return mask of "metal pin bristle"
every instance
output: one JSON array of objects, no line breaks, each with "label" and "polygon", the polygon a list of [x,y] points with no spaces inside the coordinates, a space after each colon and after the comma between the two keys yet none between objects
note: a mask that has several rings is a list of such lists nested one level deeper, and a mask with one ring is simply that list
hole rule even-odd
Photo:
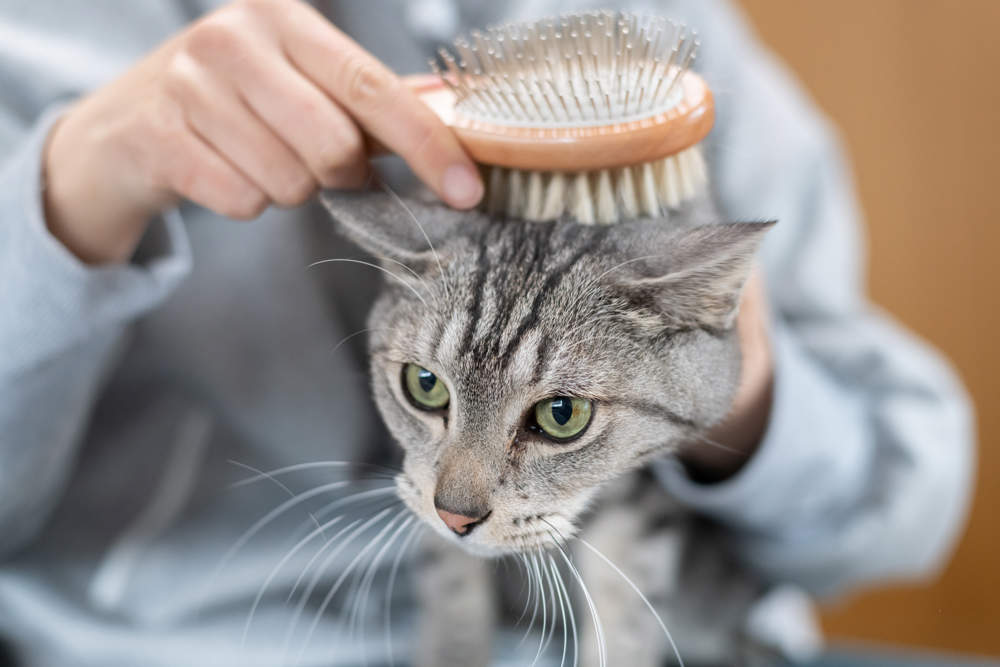
[{"label": "metal pin bristle", "polygon": [[669,110],[683,98],[678,82],[693,60],[698,44],[692,31],[668,19],[622,12],[594,11],[543,19],[532,23],[505,24],[473,32],[454,41],[455,56],[444,48],[439,52],[440,64],[433,69],[447,78],[457,96],[456,111],[468,117],[498,124],[546,127],[603,125],[644,118]]}]

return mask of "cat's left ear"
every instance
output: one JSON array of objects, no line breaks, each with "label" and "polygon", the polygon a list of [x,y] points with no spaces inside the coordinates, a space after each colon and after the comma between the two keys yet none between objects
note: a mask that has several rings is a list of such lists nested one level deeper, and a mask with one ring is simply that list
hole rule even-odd
[{"label": "cat's left ear", "polygon": [[401,198],[393,193],[379,190],[337,191],[328,190],[320,193],[320,200],[345,235],[364,250],[377,258],[401,262],[417,272],[422,272],[433,267],[444,254],[443,246],[450,240],[459,238],[475,225],[482,214],[475,212],[454,210],[429,198]]},{"label": "cat's left ear", "polygon": [[765,234],[775,223],[771,221],[704,225],[680,231],[664,232],[660,222],[643,224],[656,226],[628,235],[628,256],[620,269],[619,285],[630,297],[655,309],[671,328],[700,327],[720,331],[732,328],[738,311],[742,290],[752,268],[754,255]]}]

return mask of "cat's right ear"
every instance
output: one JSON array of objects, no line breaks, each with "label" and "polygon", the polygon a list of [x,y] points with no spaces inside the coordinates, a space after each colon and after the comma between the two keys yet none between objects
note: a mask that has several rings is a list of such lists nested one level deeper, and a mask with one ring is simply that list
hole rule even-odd
[{"label": "cat's right ear", "polygon": [[743,287],[751,271],[754,255],[764,236],[775,222],[749,222],[706,225],[684,230],[670,230],[658,221],[650,222],[622,223],[619,228],[626,236],[626,260],[611,270],[618,279],[619,286],[637,300],[648,304],[657,311],[670,326],[679,327],[697,326],[715,330],[725,330],[734,326]]},{"label": "cat's right ear", "polygon": [[445,245],[448,240],[459,238],[483,215],[479,213],[452,209],[444,204],[426,199],[402,198],[388,190],[328,191],[320,193],[320,200],[337,224],[339,229],[351,240],[374,257],[403,263],[418,272],[430,270],[446,257]]}]

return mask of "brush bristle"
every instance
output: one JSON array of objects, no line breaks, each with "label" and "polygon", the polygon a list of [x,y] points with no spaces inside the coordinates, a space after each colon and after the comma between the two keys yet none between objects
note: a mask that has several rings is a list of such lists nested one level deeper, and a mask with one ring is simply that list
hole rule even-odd
[{"label": "brush bristle", "polygon": [[[666,18],[605,11],[566,15],[534,22],[495,26],[454,41],[457,57],[443,48],[439,53],[446,72],[434,61],[430,65],[456,93],[455,113],[473,120],[511,127],[570,128],[610,125],[650,118],[674,108],[683,98],[682,74],[692,65],[698,45],[694,33]],[[569,218],[585,224],[608,224],[641,216],[662,217],[699,193],[707,181],[707,169],[698,145],[650,163],[588,172],[539,172],[487,166],[485,206],[490,213],[540,221]]]},{"label": "brush bristle", "polygon": [[591,172],[546,172],[487,167],[485,205],[491,215],[514,217],[532,221],[545,221],[567,218],[585,224],[610,224],[643,216],[666,217],[703,190],[708,179],[707,170],[700,147],[696,145],[675,155],[650,163]]},{"label": "brush bristle", "polygon": [[[448,75],[442,78],[456,91],[456,112],[469,118],[507,126],[570,127],[612,124],[645,118],[667,111],[678,103],[682,96],[679,78],[693,61],[698,44],[694,35],[683,26],[661,17],[604,11],[573,14],[534,22],[502,25],[475,32],[454,42],[457,57],[443,48],[439,53]],[[441,74],[440,64],[432,61],[432,67]]]}]

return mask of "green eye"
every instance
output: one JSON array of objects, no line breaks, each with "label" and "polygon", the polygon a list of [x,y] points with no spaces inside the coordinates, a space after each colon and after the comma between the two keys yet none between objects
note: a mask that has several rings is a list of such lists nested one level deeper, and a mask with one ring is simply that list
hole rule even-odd
[{"label": "green eye", "polygon": [[551,439],[562,441],[571,439],[581,434],[590,422],[592,411],[592,405],[589,400],[559,396],[539,402],[535,407],[535,421],[540,430]]},{"label": "green eye", "polygon": [[445,408],[448,404],[450,395],[444,383],[435,375],[426,369],[415,364],[407,364],[403,371],[403,385],[406,392],[415,405],[419,408],[426,410],[437,410]]}]

